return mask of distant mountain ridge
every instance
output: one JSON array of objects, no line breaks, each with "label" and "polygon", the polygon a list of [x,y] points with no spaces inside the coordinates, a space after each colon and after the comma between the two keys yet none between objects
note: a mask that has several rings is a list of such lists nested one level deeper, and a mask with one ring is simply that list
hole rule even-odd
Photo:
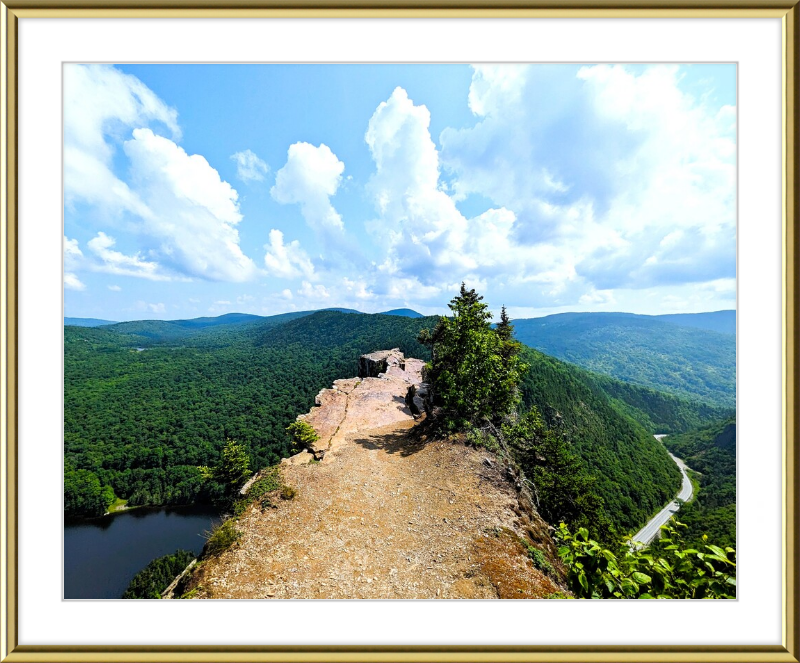
[{"label": "distant mountain ridge", "polygon": [[538,318],[513,320],[517,339],[527,345],[554,357],[621,380],[668,392],[686,398],[701,399],[716,406],[731,407],[735,405],[736,358],[736,334],[713,331],[701,326],[720,323],[736,312],[717,312],[722,314],[689,314],[685,316],[646,316],[627,313],[564,313]]},{"label": "distant mountain ridge", "polygon": [[66,317],[64,319],[64,326],[94,327],[115,324],[115,321],[104,320],[100,319],[90,318]]},{"label": "distant mountain ridge", "polygon": [[[121,322],[91,318],[64,317],[64,326],[92,327],[116,325],[127,325],[129,329],[141,328],[142,323],[162,325],[162,329],[168,330],[172,326],[184,328],[199,329],[224,325],[231,325],[253,323],[265,320],[273,319],[285,321],[309,315],[321,311],[329,311],[367,315],[388,315],[413,318],[420,318],[425,316],[409,308],[394,309],[374,314],[366,314],[354,309],[334,307],[323,309],[283,313],[270,316],[265,316],[243,313],[230,313],[212,317],[201,317],[190,319],[166,320],[142,320]],[[126,332],[125,327],[116,330]]]},{"label": "distant mountain ridge", "polygon": [[736,328],[737,316],[735,310],[724,310],[715,312],[684,314],[671,314],[652,316],[663,321],[682,326],[704,329],[721,333],[736,334]]},{"label": "distant mountain ridge", "polygon": [[382,315],[389,315],[405,317],[413,318],[417,318],[426,317],[421,314],[411,309],[405,308],[401,308],[399,309],[395,309],[383,312]]}]

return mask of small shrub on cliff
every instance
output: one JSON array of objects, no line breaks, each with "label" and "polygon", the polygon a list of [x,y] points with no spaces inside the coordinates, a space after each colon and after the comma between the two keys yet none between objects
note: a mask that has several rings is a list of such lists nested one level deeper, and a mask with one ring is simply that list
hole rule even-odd
[{"label": "small shrub on cliff", "polygon": [[284,500],[293,500],[297,495],[298,490],[291,486],[285,485],[281,489],[280,497]]},{"label": "small shrub on cliff", "polygon": [[526,541],[522,541],[528,556],[532,561],[535,568],[547,574],[552,574],[554,570],[552,566],[545,556],[543,552]]},{"label": "small shrub on cliff", "polygon": [[320,439],[315,429],[305,421],[301,420],[297,420],[288,426],[286,430],[288,431],[292,439],[292,446],[294,451],[298,452],[311,447],[315,442]]},{"label": "small shrub on cliff", "polygon": [[207,532],[207,539],[205,548],[205,552],[210,555],[215,555],[225,551],[238,541],[242,534],[235,528],[233,520],[226,520],[213,528],[210,532]]}]

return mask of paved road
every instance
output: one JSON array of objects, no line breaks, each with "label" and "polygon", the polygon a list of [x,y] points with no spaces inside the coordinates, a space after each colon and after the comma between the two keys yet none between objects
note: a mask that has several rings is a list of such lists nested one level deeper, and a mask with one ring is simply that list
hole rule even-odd
[{"label": "paved road", "polygon": [[[682,487],[675,500],[671,502],[660,511],[638,532],[634,535],[633,540],[644,546],[648,545],[658,533],[661,526],[665,524],[680,508],[678,500],[687,501],[692,497],[693,491],[693,486],[686,472],[687,467],[682,460],[669,453],[670,456],[680,469],[682,474]],[[663,434],[653,436],[660,441],[665,435]]]}]

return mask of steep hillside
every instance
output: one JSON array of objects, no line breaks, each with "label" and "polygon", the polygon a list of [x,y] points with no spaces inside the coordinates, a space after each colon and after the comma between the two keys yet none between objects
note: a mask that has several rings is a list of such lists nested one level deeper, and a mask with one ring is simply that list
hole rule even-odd
[{"label": "steep hillside", "polygon": [[522,383],[523,400],[526,406],[536,405],[551,426],[561,430],[597,481],[596,492],[604,500],[608,517],[621,531],[634,531],[676,494],[680,486],[680,472],[661,445],[637,422],[620,414],[603,391],[591,381],[583,379],[583,372],[534,350],[526,349],[522,359],[531,366]]},{"label": "steep hillside", "polygon": [[703,400],[712,405],[732,408],[735,404],[736,339],[734,335],[677,325],[651,317],[617,313],[567,313],[533,319],[515,320],[516,337],[522,342],[549,355],[622,380],[675,394],[685,398]]},{"label": "steep hillside", "polygon": [[727,418],[734,413],[734,408],[710,405],[702,401],[683,398],[665,392],[615,379],[605,375],[583,370],[583,375],[586,381],[595,385],[603,391],[611,400],[612,405],[621,413],[635,420],[651,433],[681,433],[697,428],[716,420]]}]

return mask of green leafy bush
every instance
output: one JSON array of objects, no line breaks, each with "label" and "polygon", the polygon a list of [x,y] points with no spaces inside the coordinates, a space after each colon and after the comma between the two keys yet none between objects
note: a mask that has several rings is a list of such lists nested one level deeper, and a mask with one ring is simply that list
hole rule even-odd
[{"label": "green leafy bush", "polygon": [[628,538],[612,549],[590,538],[587,530],[581,527],[574,536],[563,522],[556,535],[560,544],[559,555],[568,568],[567,581],[570,589],[578,598],[629,598],[731,599],[736,597],[736,551],[729,546],[724,549],[706,542],[703,551],[685,545],[678,531],[687,527],[676,521],[662,527],[662,538],[646,549],[637,549]]}]

